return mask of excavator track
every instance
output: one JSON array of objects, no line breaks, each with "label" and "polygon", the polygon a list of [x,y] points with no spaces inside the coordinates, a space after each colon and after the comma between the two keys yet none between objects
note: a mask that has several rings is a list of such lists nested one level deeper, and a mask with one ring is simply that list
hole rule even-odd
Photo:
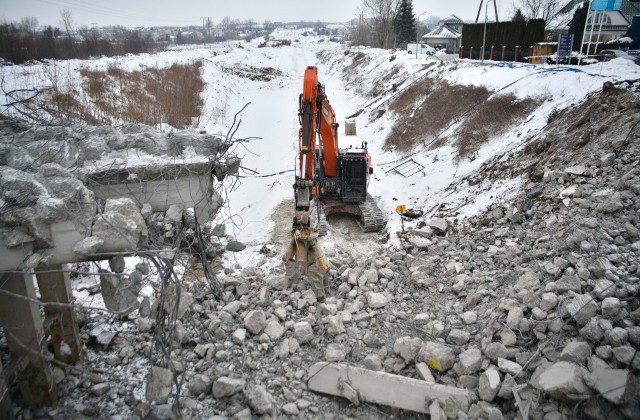
[{"label": "excavator track", "polygon": [[320,209],[320,213],[318,229],[318,233],[319,237],[326,236],[328,232],[328,224],[326,218],[326,216],[324,210]]},{"label": "excavator track", "polygon": [[377,232],[382,230],[386,226],[386,222],[382,213],[372,196],[367,192],[367,197],[364,203],[359,204],[359,208],[361,213],[361,221],[360,226],[364,232]]},{"label": "excavator track", "polygon": [[364,232],[377,232],[382,230],[386,225],[386,219],[371,195],[367,193],[366,200],[361,204],[345,202],[339,199],[326,199],[322,200],[322,205],[321,220],[319,232],[319,236],[323,236],[323,223],[325,227],[324,230],[326,233],[326,219],[325,214],[329,215],[334,214],[346,213],[354,215],[359,225]]}]

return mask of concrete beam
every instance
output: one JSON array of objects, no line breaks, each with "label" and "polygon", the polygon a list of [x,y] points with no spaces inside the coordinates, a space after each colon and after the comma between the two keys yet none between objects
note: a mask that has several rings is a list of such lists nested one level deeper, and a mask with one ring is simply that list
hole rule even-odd
[{"label": "concrete beam", "polygon": [[57,401],[57,391],[46,356],[48,356],[39,306],[34,301],[29,301],[1,292],[5,291],[35,300],[36,298],[33,275],[0,274],[0,322],[3,326],[12,360],[14,364],[21,360],[25,360],[25,365],[17,368],[14,376],[20,388],[25,403],[31,405],[55,405]]},{"label": "concrete beam", "polygon": [[[84,361],[81,342],[74,309],[69,307],[44,306],[45,320],[51,326],[50,333],[56,359],[68,364],[73,364]],[[49,266],[46,273],[36,272],[36,276],[41,297],[41,301],[45,303],[53,302],[54,303],[71,304],[73,300],[72,291],[68,272],[50,272],[54,270],[63,270],[63,265]]]},{"label": "concrete beam", "polygon": [[[73,251],[74,245],[79,241],[90,235],[90,227],[78,226],[73,220],[66,221],[52,222],[49,226],[54,247],[37,251],[44,257],[48,257],[47,262],[53,266],[77,262],[81,259]],[[4,228],[0,228],[0,256],[0,271],[13,271],[18,270],[22,267],[24,262],[33,251],[33,247],[30,243],[24,244],[20,248],[9,249],[1,239],[2,235],[10,231],[10,229]]]},{"label": "concrete beam", "polygon": [[[105,199],[129,197],[141,206],[148,202],[156,213],[166,211],[172,204],[181,203],[187,208],[194,208],[198,220],[201,224],[209,221],[222,203],[216,203],[212,200],[213,186],[210,163],[200,163],[165,164],[155,167],[120,170],[107,170],[87,175],[86,184],[94,193],[96,198]],[[38,251],[41,255],[48,258],[48,263],[54,265],[73,263],[83,260],[72,251],[75,244],[91,234],[91,227],[80,224],[71,214],[68,220],[62,220],[51,223],[49,227],[54,247]],[[6,235],[10,235],[12,228],[0,227],[0,271],[12,271],[22,267],[25,260],[33,252],[33,246],[27,242],[18,248],[9,249],[2,239]]]},{"label": "concrete beam", "polygon": [[31,243],[27,243],[17,248],[8,248],[2,239],[6,234],[10,234],[12,229],[6,228],[0,228],[0,254],[3,258],[0,258],[0,271],[9,271],[14,270],[22,265],[24,261],[33,251],[33,247]]},{"label": "concrete beam", "polygon": [[457,417],[458,411],[468,412],[472,399],[472,395],[468,390],[419,380],[338,363],[319,362],[309,368],[307,385],[310,390],[347,398],[355,404],[366,402],[386,405],[401,409],[425,413],[430,413],[429,407],[433,400],[437,400],[449,419]]},{"label": "concrete beam", "polygon": [[202,173],[199,167],[191,171],[187,167],[173,174],[175,178],[168,175],[158,176],[158,178],[149,180],[139,179],[134,182],[123,182],[122,177],[115,178],[106,176],[100,179],[93,174],[88,185],[97,198],[104,199],[129,197],[141,206],[148,202],[155,212],[166,211],[172,204],[183,203],[185,208],[194,208],[199,222],[204,223],[210,219],[211,202],[210,198],[212,193],[213,183],[210,173]]}]

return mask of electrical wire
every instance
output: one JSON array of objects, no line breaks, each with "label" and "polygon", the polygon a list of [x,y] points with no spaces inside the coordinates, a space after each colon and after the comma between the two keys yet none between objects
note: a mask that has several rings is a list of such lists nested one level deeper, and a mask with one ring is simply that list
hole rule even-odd
[{"label": "electrical wire", "polygon": [[266,178],[284,174],[287,173],[296,171],[294,170],[296,169],[292,169],[290,170],[286,170],[269,174],[261,175],[246,175],[242,176],[240,175],[237,177],[242,178]]},{"label": "electrical wire", "polygon": [[95,14],[110,17],[123,18],[121,19],[131,18],[144,19],[150,22],[156,22],[161,21],[175,23],[188,23],[195,24],[195,20],[174,19],[164,18],[126,11],[108,8],[101,6],[89,4],[85,4],[74,2],[70,0],[36,0],[39,2],[61,7],[75,11]]}]

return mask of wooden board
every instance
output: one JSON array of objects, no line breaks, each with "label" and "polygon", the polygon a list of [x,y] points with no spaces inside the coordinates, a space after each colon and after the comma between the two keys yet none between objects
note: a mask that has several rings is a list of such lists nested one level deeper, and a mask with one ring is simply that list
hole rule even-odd
[{"label": "wooden board", "polygon": [[430,402],[434,399],[438,401],[448,418],[456,418],[458,411],[467,412],[472,400],[471,393],[466,390],[386,373],[338,363],[318,362],[308,370],[308,388],[313,391],[349,398],[354,404],[365,402],[380,404],[402,409],[424,413],[429,413]]},{"label": "wooden board", "polygon": [[[57,401],[57,388],[53,380],[49,363],[41,354],[48,356],[46,349],[44,332],[39,305],[33,302],[36,298],[34,283],[32,275],[0,274],[0,283],[2,290],[10,293],[0,293],[0,323],[3,327],[11,356],[14,362],[25,360],[25,366],[16,369],[15,377],[21,391],[24,403],[28,405],[55,405]],[[31,300],[24,300],[11,295],[21,295]]]},{"label": "wooden board", "polygon": [[[80,337],[74,309],[70,307],[44,306],[45,319],[55,317],[58,319],[47,332],[50,338],[50,342],[53,347],[56,359],[71,365],[83,361],[82,344]],[[73,295],[70,282],[69,273],[64,271],[65,267],[61,265],[47,267],[51,270],[61,270],[58,272],[36,272],[36,276],[42,302],[49,302],[67,304],[73,303]],[[71,350],[70,354],[62,353],[61,348],[63,342],[67,344]]]},{"label": "wooden board", "polygon": [[2,364],[0,360],[0,419],[13,419],[12,405],[9,393],[9,390],[6,384],[6,378],[5,380]]}]

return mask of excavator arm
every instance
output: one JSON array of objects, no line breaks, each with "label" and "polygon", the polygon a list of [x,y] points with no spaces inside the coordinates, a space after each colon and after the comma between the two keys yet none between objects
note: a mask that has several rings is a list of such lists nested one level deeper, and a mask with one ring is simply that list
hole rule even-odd
[{"label": "excavator arm", "polygon": [[318,82],[317,67],[310,66],[305,70],[302,93],[299,98],[299,109],[298,113],[300,125],[298,140],[299,146],[299,165],[294,185],[295,197],[295,213],[292,231],[292,240],[284,256],[284,261],[295,260],[295,270],[299,276],[306,275],[310,277],[318,296],[324,296],[324,284],[328,275],[328,264],[320,247],[317,243],[321,213],[319,201],[321,178],[326,174],[334,177],[336,173],[337,131],[334,111],[326,97],[323,86]]},{"label": "excavator arm", "polygon": [[336,121],[335,113],[325,94],[323,85],[318,82],[317,67],[309,66],[305,71],[303,83],[303,90],[299,99],[299,109],[298,113],[300,125],[299,134],[299,173],[296,179],[296,223],[303,225],[308,225],[309,221],[308,213],[311,209],[313,199],[320,194],[321,177],[335,177],[337,172],[337,150],[338,146],[337,131],[338,125]]},{"label": "excavator arm", "polygon": [[374,200],[367,191],[368,183],[371,173],[371,158],[368,152],[366,142],[362,142],[362,148],[338,149],[338,125],[334,111],[326,96],[324,87],[318,80],[318,69],[314,66],[308,66],[305,71],[302,92],[299,97],[299,109],[298,114],[300,126],[298,138],[299,150],[294,188],[295,198],[295,212],[292,230],[292,240],[284,256],[284,262],[294,261],[295,273],[299,276],[305,276],[310,279],[318,297],[324,296],[324,288],[328,273],[328,264],[318,243],[318,237],[327,230],[324,224],[324,210],[328,214],[334,212],[354,214],[359,218],[364,231],[378,231],[384,228],[385,220]]}]

